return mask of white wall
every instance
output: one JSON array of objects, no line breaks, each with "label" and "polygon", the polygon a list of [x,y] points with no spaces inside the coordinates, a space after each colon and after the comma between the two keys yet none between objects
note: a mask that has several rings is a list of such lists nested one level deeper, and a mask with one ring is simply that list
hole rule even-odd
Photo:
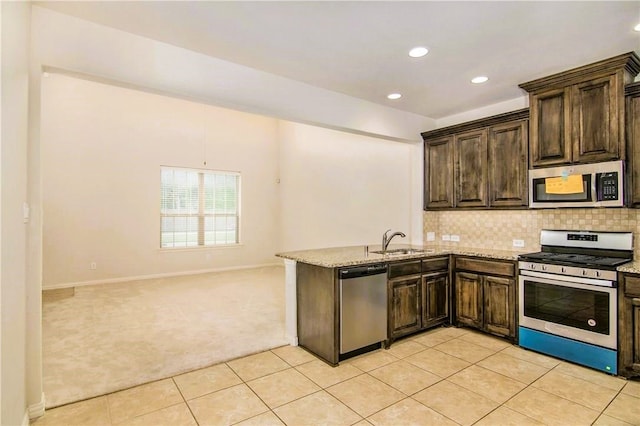
[{"label": "white wall", "polygon": [[283,251],[362,244],[380,244],[382,233],[389,228],[405,232],[408,238],[394,240],[394,243],[409,243],[412,235],[412,203],[417,190],[412,183],[415,147],[410,144],[399,143],[289,122],[281,122],[279,131],[280,147],[280,211],[282,240],[281,247]]},{"label": "white wall", "polygon": [[485,118],[490,116],[513,111],[525,108],[528,108],[529,102],[528,95],[523,90],[523,95],[517,98],[486,106],[480,108],[459,113],[436,120],[436,127],[439,128],[445,127],[478,119]]},{"label": "white wall", "polygon": [[35,6],[33,10],[33,26],[37,60],[40,64],[150,88],[180,96],[186,96],[223,106],[290,120],[399,140],[420,141],[420,132],[434,127],[434,121],[425,117],[372,103],[277,76],[111,28]]},{"label": "white wall", "polygon": [[1,239],[0,256],[0,313],[1,317],[0,334],[0,376],[0,423],[4,425],[18,425],[24,423],[27,410],[27,369],[26,362],[27,298],[26,269],[27,229],[23,219],[23,202],[27,201],[27,153],[28,131],[28,66],[30,5],[22,2],[0,2],[1,22],[1,50],[2,64],[1,87],[1,125],[0,176],[1,187],[0,232]]},{"label": "white wall", "polygon": [[[135,277],[220,269],[273,263],[278,241],[277,218],[278,209],[277,166],[277,120],[270,118],[104,84],[50,72],[42,81],[41,151],[42,155],[44,235],[43,286],[49,288],[64,285]],[[242,178],[241,246],[230,248],[160,249],[160,183],[160,165],[240,171]],[[97,270],[89,270],[90,262],[97,262]]]},{"label": "white wall", "polygon": [[[403,143],[279,120],[114,86],[50,72],[42,81],[41,155],[42,159],[44,232],[43,281],[47,288],[148,276],[273,263],[275,251],[346,245],[379,244],[382,233],[388,228],[405,232],[408,238],[396,242],[420,244],[422,236],[422,214],[412,214],[421,203],[421,145]],[[242,213],[242,246],[237,248],[213,249],[163,250],[159,248],[159,165],[202,167],[205,159],[209,168],[241,171],[243,182]],[[97,270],[89,269],[90,262],[97,262]]]}]

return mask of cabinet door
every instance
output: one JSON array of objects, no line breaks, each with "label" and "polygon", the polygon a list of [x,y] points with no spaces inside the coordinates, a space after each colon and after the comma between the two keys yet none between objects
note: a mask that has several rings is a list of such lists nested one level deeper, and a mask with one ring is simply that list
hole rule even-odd
[{"label": "cabinet door", "polygon": [[456,207],[486,207],[488,204],[487,191],[488,176],[487,155],[487,131],[485,129],[458,134],[455,139],[455,159],[454,163],[455,167],[455,176],[454,180],[455,190],[455,203]]},{"label": "cabinet door", "polygon": [[620,156],[620,144],[618,106],[616,84],[616,76],[612,75],[571,86],[572,112],[573,162],[591,162],[617,160]]},{"label": "cabinet door", "polygon": [[618,314],[618,374],[625,377],[629,377],[640,376],[640,275],[623,274],[620,283],[618,297],[618,303],[619,307]]},{"label": "cabinet door", "polygon": [[448,137],[425,141],[424,184],[424,204],[425,209],[443,208],[450,208],[454,206],[453,199],[453,136],[446,136]]},{"label": "cabinet door", "polygon": [[530,95],[530,151],[532,167],[540,167],[554,165],[567,164],[571,162],[572,147],[571,140],[570,89],[554,89],[536,93]]},{"label": "cabinet door", "polygon": [[507,337],[515,337],[515,281],[512,279],[489,276],[485,276],[483,280],[484,308],[484,329],[491,333]]},{"label": "cabinet door", "polygon": [[447,272],[434,274],[422,276],[422,327],[428,327],[439,323],[446,322],[449,316],[449,281]]},{"label": "cabinet door", "polygon": [[456,319],[459,324],[467,325],[477,328],[482,328],[483,319],[482,316],[482,291],[481,276],[474,274],[463,272],[459,272],[455,274]]},{"label": "cabinet door", "polygon": [[389,329],[391,337],[395,337],[419,330],[421,326],[420,296],[421,276],[416,276],[408,277],[389,281],[390,312],[389,325]]},{"label": "cabinet door", "polygon": [[488,145],[489,191],[489,205],[493,207],[505,207],[526,206],[528,202],[527,183],[528,161],[528,120],[522,120],[495,126],[489,128]]},{"label": "cabinet door", "polygon": [[640,206],[640,84],[635,84],[632,95],[627,96],[626,101],[626,105],[627,135],[627,152],[629,156],[628,161],[629,166],[628,170],[630,178],[629,181],[629,190],[628,197],[630,206],[635,207]]},{"label": "cabinet door", "polygon": [[633,353],[631,369],[635,371],[640,375],[640,298],[635,298],[631,300],[632,310],[632,319]]}]

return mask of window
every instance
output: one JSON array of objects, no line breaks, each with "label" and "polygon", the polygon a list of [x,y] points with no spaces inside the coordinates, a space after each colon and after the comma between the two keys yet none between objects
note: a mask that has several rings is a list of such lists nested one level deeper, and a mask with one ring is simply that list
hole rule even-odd
[{"label": "window", "polygon": [[240,194],[240,173],[168,167],[161,167],[161,248],[212,246],[239,244]]}]

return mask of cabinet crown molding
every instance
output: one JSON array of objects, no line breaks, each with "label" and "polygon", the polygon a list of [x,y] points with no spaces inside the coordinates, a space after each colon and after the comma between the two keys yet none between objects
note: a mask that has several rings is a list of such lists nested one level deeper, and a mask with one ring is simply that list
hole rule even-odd
[{"label": "cabinet crown molding", "polygon": [[630,84],[626,86],[625,87],[625,95],[628,96],[637,96],[640,92],[640,81],[638,81],[638,82]]},{"label": "cabinet crown molding", "polygon": [[620,70],[624,70],[634,77],[640,72],[640,58],[634,51],[603,60],[594,63],[558,73],[545,77],[524,83],[518,85],[519,87],[530,93],[543,89],[547,89],[555,87],[559,88],[568,86],[599,75],[605,75],[614,73]]},{"label": "cabinet crown molding", "polygon": [[423,139],[430,139],[457,133],[465,132],[469,130],[473,130],[491,126],[511,121],[520,120],[529,120],[529,108],[525,108],[518,110],[500,114],[467,122],[428,131],[421,133]]}]

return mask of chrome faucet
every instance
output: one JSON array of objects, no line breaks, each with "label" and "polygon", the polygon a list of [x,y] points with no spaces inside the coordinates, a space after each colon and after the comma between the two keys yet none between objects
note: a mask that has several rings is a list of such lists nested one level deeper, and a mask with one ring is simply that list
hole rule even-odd
[{"label": "chrome faucet", "polygon": [[391,230],[392,229],[388,229],[383,235],[382,240],[382,251],[386,251],[391,241],[395,236],[399,236],[403,238],[407,236],[402,232],[396,232],[388,236],[388,234]]}]

